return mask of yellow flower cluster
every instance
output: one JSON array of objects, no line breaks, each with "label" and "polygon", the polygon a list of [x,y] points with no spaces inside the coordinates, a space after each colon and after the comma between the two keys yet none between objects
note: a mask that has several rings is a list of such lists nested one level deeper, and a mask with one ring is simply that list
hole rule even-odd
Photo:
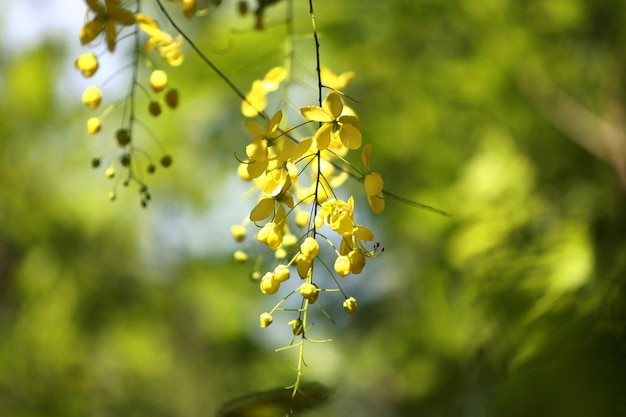
[{"label": "yellow flower cluster", "polygon": [[[304,120],[296,126],[318,124],[310,136],[300,135],[298,130],[285,125],[284,114],[280,109],[270,118],[264,111],[267,106],[267,94],[277,90],[288,75],[284,67],[275,67],[268,72],[263,79],[255,81],[242,104],[242,112],[246,117],[261,116],[264,122],[260,125],[252,121],[246,122],[246,128],[252,139],[245,149],[246,158],[239,165],[238,172],[241,178],[252,183],[260,192],[260,197],[246,221],[258,226],[257,241],[274,251],[279,262],[266,273],[258,273],[260,290],[264,294],[273,295],[296,274],[302,281],[271,310],[263,313],[260,318],[260,327],[268,327],[273,321],[273,315],[292,294],[299,294],[302,305],[297,309],[298,317],[288,322],[294,335],[306,337],[306,313],[309,305],[317,302],[322,293],[339,291],[343,296],[343,309],[350,314],[357,314],[357,301],[355,297],[346,295],[337,280],[333,280],[337,288],[325,288],[320,285],[324,270],[343,278],[351,274],[360,274],[365,268],[367,258],[377,256],[378,245],[368,249],[366,245],[374,240],[374,232],[355,221],[355,198],[351,196],[344,200],[337,197],[336,191],[351,174],[363,181],[367,200],[373,212],[380,213],[384,207],[382,175],[370,170],[371,145],[365,145],[361,153],[364,170],[359,170],[349,165],[344,168],[346,152],[361,148],[363,141],[359,119],[353,110],[346,105],[340,91],[354,77],[353,72],[336,75],[322,67],[322,83],[331,89],[320,106],[301,106],[300,113]],[[245,225],[235,225],[231,230],[234,240],[242,242],[246,235]],[[328,249],[335,254],[332,263],[320,258],[329,256]],[[337,245],[332,243],[332,237],[325,230],[335,234],[339,241]],[[317,274],[315,266],[318,262],[325,267]],[[243,259],[241,250],[236,252],[236,259]],[[298,238],[293,231],[303,229]],[[325,265],[333,265],[331,270]]]},{"label": "yellow flower cluster", "polygon": [[[161,29],[155,21],[148,15],[127,9],[129,3],[119,0],[85,0],[87,7],[86,21],[79,33],[80,44],[98,46],[99,39],[104,39],[108,51],[114,54],[117,44],[124,38],[133,37],[135,47],[133,52],[134,66],[137,70],[139,61],[152,51],[157,51],[165,63],[175,67],[181,65],[184,59],[182,51],[183,36],[173,37]],[[116,128],[113,140],[122,150],[118,158],[112,161],[105,174],[109,178],[116,178],[116,164],[128,171],[128,179],[139,183],[142,206],[150,199],[147,187],[135,170],[140,166],[145,168],[148,174],[155,172],[156,166],[152,161],[148,153],[139,149],[134,141],[130,146],[137,112],[123,112],[121,126]],[[179,92],[170,86],[168,75],[163,69],[155,69],[154,61],[145,60],[151,72],[148,80],[152,93],[146,88],[142,89],[151,96],[147,108],[147,114],[156,117],[162,113],[164,106],[173,109],[179,106]],[[129,102],[131,106],[135,106],[136,85],[140,82],[133,78],[128,95],[122,100],[118,100],[104,109],[101,114],[87,118],[87,134],[94,135],[102,131],[104,118],[114,111],[122,103]],[[74,65],[86,79],[93,77],[100,68],[100,57],[94,52],[85,52],[75,60]],[[99,109],[103,101],[103,87],[108,80],[100,85],[90,85],[83,92],[82,101],[85,106],[93,111]],[[183,13],[189,17],[196,12],[196,1],[182,0]],[[166,154],[159,159],[161,167],[169,167],[172,162],[172,157]],[[140,36],[147,36],[144,53],[138,48]],[[92,159],[92,167],[100,167],[102,157]],[[135,30],[125,35],[121,33],[126,28],[136,25]],[[148,159],[147,163],[136,163],[137,157]],[[141,71],[133,71],[131,76],[136,77]],[[110,194],[111,199],[116,198],[113,190]],[[123,183],[127,185],[128,180]]]}]

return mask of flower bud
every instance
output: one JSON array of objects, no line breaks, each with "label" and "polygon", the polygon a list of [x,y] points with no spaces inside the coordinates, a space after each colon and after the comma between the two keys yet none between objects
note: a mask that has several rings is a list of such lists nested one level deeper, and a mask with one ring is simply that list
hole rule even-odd
[{"label": "flower bud", "polygon": [[90,117],[87,121],[87,132],[90,134],[95,134],[99,132],[101,128],[101,122],[99,118],[97,117]]},{"label": "flower bud", "polygon": [[350,297],[343,301],[343,307],[346,312],[353,315],[357,313],[358,309],[357,301],[354,297]]},{"label": "flower bud", "polygon": [[85,53],[79,56],[75,61],[75,67],[80,70],[83,76],[88,78],[92,76],[96,72],[99,67],[99,64],[96,55],[90,52],[89,53]]},{"label": "flower bud", "polygon": [[275,268],[273,273],[274,277],[274,279],[278,282],[283,282],[289,279],[290,277],[290,273],[289,269],[286,265],[282,264],[280,264]]},{"label": "flower bud", "polygon": [[91,109],[95,109],[98,108],[102,100],[102,96],[99,88],[94,86],[90,86],[85,89],[82,96],[82,101],[85,105]]},{"label": "flower bud", "polygon": [[149,104],[149,112],[152,116],[157,117],[161,114],[162,111],[161,106],[158,101],[151,101]]},{"label": "flower bud", "polygon": [[232,225],[230,229],[232,237],[237,242],[241,242],[246,239],[245,238],[247,234],[247,232],[246,228],[242,225]]},{"label": "flower bud", "polygon": [[348,256],[341,255],[339,256],[338,256],[334,264],[334,269],[340,277],[344,277],[348,275],[351,271],[351,265],[350,260]]},{"label": "flower bud", "polygon": [[274,279],[273,273],[268,272],[262,277],[260,285],[261,292],[268,295],[273,294],[277,292],[280,286],[280,282],[279,282]]},{"label": "flower bud", "polygon": [[167,85],[168,81],[167,75],[164,71],[160,70],[155,70],[151,73],[150,80],[150,84],[155,92],[159,92],[165,89]]},{"label": "flower bud", "polygon": [[247,253],[241,250],[236,250],[233,255],[234,259],[237,263],[243,263],[247,262],[248,258],[248,257]]},{"label": "flower bud", "polygon": [[177,90],[175,89],[171,89],[166,93],[165,97],[165,101],[168,106],[172,109],[174,109],[178,107],[179,103],[179,94]]},{"label": "flower bud", "polygon": [[116,131],[116,140],[119,146],[123,147],[127,145],[131,142],[131,136],[129,130],[124,128],[121,128]]},{"label": "flower bud", "polygon": [[265,312],[260,315],[260,327],[265,328],[272,324],[273,320],[273,318],[270,313]]},{"label": "flower bud", "polygon": [[294,336],[297,336],[302,334],[304,330],[303,325],[303,321],[300,319],[295,319],[288,322],[288,324],[292,327],[292,331]]},{"label": "flower bud", "polygon": [[314,238],[309,236],[305,238],[304,242],[300,245],[300,251],[305,259],[310,260],[316,257],[319,250],[319,244]]},{"label": "flower bud", "polygon": [[319,288],[314,284],[305,283],[300,286],[300,294],[311,304],[315,303],[319,296]]}]

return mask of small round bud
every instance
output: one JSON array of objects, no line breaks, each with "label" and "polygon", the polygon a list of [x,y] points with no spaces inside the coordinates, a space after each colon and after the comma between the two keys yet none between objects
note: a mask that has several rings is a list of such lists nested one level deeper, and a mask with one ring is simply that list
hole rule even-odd
[{"label": "small round bud", "polygon": [[156,169],[155,165],[151,163],[147,166],[147,171],[150,175],[151,174],[155,173]]},{"label": "small round bud", "polygon": [[160,163],[162,167],[167,168],[171,166],[173,161],[171,156],[169,155],[163,155],[160,160]]},{"label": "small round bud", "polygon": [[274,280],[275,280],[282,283],[290,278],[290,273],[289,269],[286,265],[282,264],[280,264],[275,268],[273,272]]},{"label": "small round bud", "polygon": [[98,59],[94,53],[88,52],[90,53],[85,53],[79,56],[75,61],[75,67],[80,70],[83,76],[87,78],[90,77],[98,70],[99,66]]},{"label": "small round bud", "polygon": [[319,250],[319,244],[314,238],[309,236],[310,237],[306,237],[302,244],[300,246],[300,251],[306,260],[311,260],[316,257]]},{"label": "small round bud", "polygon": [[89,86],[91,87],[87,87],[83,93],[82,98],[83,103],[90,109],[94,109],[98,108],[102,100],[102,96],[99,88],[94,86]]},{"label": "small round bud", "polygon": [[247,234],[247,232],[246,228],[242,225],[232,225],[230,229],[232,237],[237,242],[241,242],[246,239],[245,238]]},{"label": "small round bud", "polygon": [[235,261],[242,264],[247,262],[248,258],[248,257],[247,253],[241,250],[238,250],[234,252],[233,256]]},{"label": "small round bud", "polygon": [[101,120],[97,117],[90,117],[87,121],[87,132],[90,134],[95,134],[99,132],[101,128]]},{"label": "small round bud", "polygon": [[305,283],[300,286],[300,294],[311,304],[316,303],[314,302],[318,299],[320,290],[319,289],[319,288],[314,284]]},{"label": "small round bud", "polygon": [[340,255],[342,256],[338,256],[334,264],[334,269],[340,277],[344,277],[351,273],[351,265],[350,260],[348,256]]},{"label": "small round bud", "polygon": [[260,315],[260,327],[265,328],[272,324],[273,320],[273,318],[270,313],[265,312]]},{"label": "small round bud", "polygon": [[117,195],[114,191],[110,191],[108,194],[108,199],[111,201],[115,201],[117,197]]},{"label": "small round bud", "polygon": [[157,117],[158,117],[162,112],[161,106],[158,101],[151,101],[149,104],[149,112],[152,116]]},{"label": "small round bud", "polygon": [[167,75],[164,71],[160,70],[155,70],[151,73],[150,80],[150,84],[155,92],[159,92],[165,89],[167,85],[168,81]]},{"label": "small round bud", "polygon": [[280,283],[274,279],[273,274],[274,273],[268,272],[261,278],[260,288],[261,292],[270,295],[276,293],[280,287]]},{"label": "small round bud", "polygon": [[105,176],[110,179],[115,177],[116,173],[115,169],[113,167],[109,167],[105,172]]},{"label": "small round bud", "polygon": [[131,155],[127,153],[124,153],[120,158],[120,162],[123,167],[129,167],[131,162]]},{"label": "small round bud", "polygon": [[179,103],[179,94],[177,90],[175,89],[171,89],[166,93],[165,97],[165,101],[168,107],[172,109],[174,109],[178,107]]},{"label": "small round bud", "polygon": [[101,159],[99,158],[94,158],[91,160],[91,164],[92,168],[97,168],[99,167],[101,163]]},{"label": "small round bud", "polygon": [[116,131],[116,140],[119,146],[123,147],[127,145],[131,142],[131,137],[130,132],[127,130],[129,129],[121,128]]},{"label": "small round bud", "polygon": [[350,297],[343,301],[343,307],[346,312],[353,315],[357,313],[358,309],[357,301],[354,297]]}]

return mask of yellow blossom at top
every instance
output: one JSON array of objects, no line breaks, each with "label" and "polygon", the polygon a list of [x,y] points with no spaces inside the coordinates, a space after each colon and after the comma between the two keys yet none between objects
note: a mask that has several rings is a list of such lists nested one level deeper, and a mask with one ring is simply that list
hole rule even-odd
[{"label": "yellow blossom at top", "polygon": [[135,23],[135,17],[133,13],[125,9],[120,8],[121,0],[105,0],[104,4],[98,0],[85,0],[90,10],[95,13],[95,17],[80,29],[79,36],[82,44],[84,45],[89,43],[96,39],[100,34],[104,32],[108,50],[112,52],[115,50],[117,35],[117,24],[125,26],[131,25]]},{"label": "yellow blossom at top", "polygon": [[331,92],[323,102],[322,107],[316,106],[306,106],[301,109],[301,113],[306,119],[323,123],[317,131],[315,135],[313,144],[319,150],[324,150],[330,145],[332,139],[339,139],[344,146],[349,149],[357,149],[361,146],[362,140],[360,129],[360,124],[357,117],[352,115],[342,115],[344,105],[339,94],[335,92]]},{"label": "yellow blossom at top", "polygon": [[138,26],[146,33],[150,36],[150,37],[146,44],[146,52],[150,53],[156,46],[162,58],[171,66],[180,66],[185,58],[181,50],[183,39],[182,35],[180,35],[175,39],[167,33],[161,30],[156,22],[150,17],[142,13],[138,13],[136,19]]},{"label": "yellow blossom at top", "polygon": [[330,228],[342,236],[351,236],[355,233],[356,227],[354,220],[354,202],[353,197],[350,197],[347,203],[341,200],[331,200],[324,202],[318,215],[321,220],[322,218]]},{"label": "yellow blossom at top", "polygon": [[243,115],[247,117],[254,117],[264,110],[267,104],[267,94],[271,92],[275,91],[279,88],[280,84],[287,76],[286,68],[278,66],[269,70],[263,79],[254,81],[251,89],[246,96],[246,100],[243,101],[241,110]]}]

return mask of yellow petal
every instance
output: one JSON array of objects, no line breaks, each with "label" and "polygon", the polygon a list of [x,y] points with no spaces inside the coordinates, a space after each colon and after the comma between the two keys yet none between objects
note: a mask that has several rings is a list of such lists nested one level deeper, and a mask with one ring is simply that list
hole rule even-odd
[{"label": "yellow petal", "polygon": [[127,26],[133,25],[135,22],[135,15],[131,12],[127,10],[123,9],[119,9],[114,11],[110,15],[111,19],[122,25]]},{"label": "yellow petal", "polygon": [[341,98],[339,94],[335,92],[331,92],[324,101],[323,105],[323,109],[332,116],[333,119],[336,119],[340,117],[343,109],[343,103]]},{"label": "yellow petal", "polygon": [[343,145],[350,149],[357,149],[361,146],[362,142],[362,138],[360,130],[354,126],[350,124],[343,124],[340,129],[339,133],[339,137]]},{"label": "yellow petal", "polygon": [[273,198],[265,198],[260,200],[258,204],[254,207],[250,214],[250,221],[259,221],[264,219],[270,216],[273,212],[275,206],[275,202]]},{"label": "yellow petal", "polygon": [[371,154],[372,146],[371,144],[366,144],[362,150],[361,155],[362,162],[364,166],[367,170],[370,170],[370,158]]},{"label": "yellow petal", "polygon": [[313,142],[313,146],[318,150],[322,150],[327,149],[331,141],[332,129],[332,124],[328,123],[324,123],[318,130],[315,135]]},{"label": "yellow petal", "polygon": [[305,106],[301,108],[301,113],[303,117],[309,120],[321,122],[331,122],[333,119],[330,114],[327,113],[323,108],[316,106]]},{"label": "yellow petal", "polygon": [[150,36],[150,37],[159,38],[161,31],[157,23],[149,16],[139,12],[136,16],[136,22],[140,28],[142,30]]},{"label": "yellow petal", "polygon": [[364,184],[365,190],[367,196],[374,196],[382,193],[384,185],[383,179],[381,174],[376,172],[372,172],[366,175],[364,180]]},{"label": "yellow petal", "polygon": [[86,24],[81,28],[79,32],[79,37],[82,45],[88,44],[94,40],[99,36],[103,29],[103,20],[98,16],[91,21]]},{"label": "yellow petal", "polygon": [[384,197],[381,194],[377,195],[367,196],[368,203],[373,212],[377,214],[382,212],[384,209],[385,205],[385,201]]},{"label": "yellow petal", "polygon": [[278,66],[269,70],[262,82],[265,90],[269,92],[277,90],[281,83],[287,76],[287,72],[285,68],[280,66]]}]

